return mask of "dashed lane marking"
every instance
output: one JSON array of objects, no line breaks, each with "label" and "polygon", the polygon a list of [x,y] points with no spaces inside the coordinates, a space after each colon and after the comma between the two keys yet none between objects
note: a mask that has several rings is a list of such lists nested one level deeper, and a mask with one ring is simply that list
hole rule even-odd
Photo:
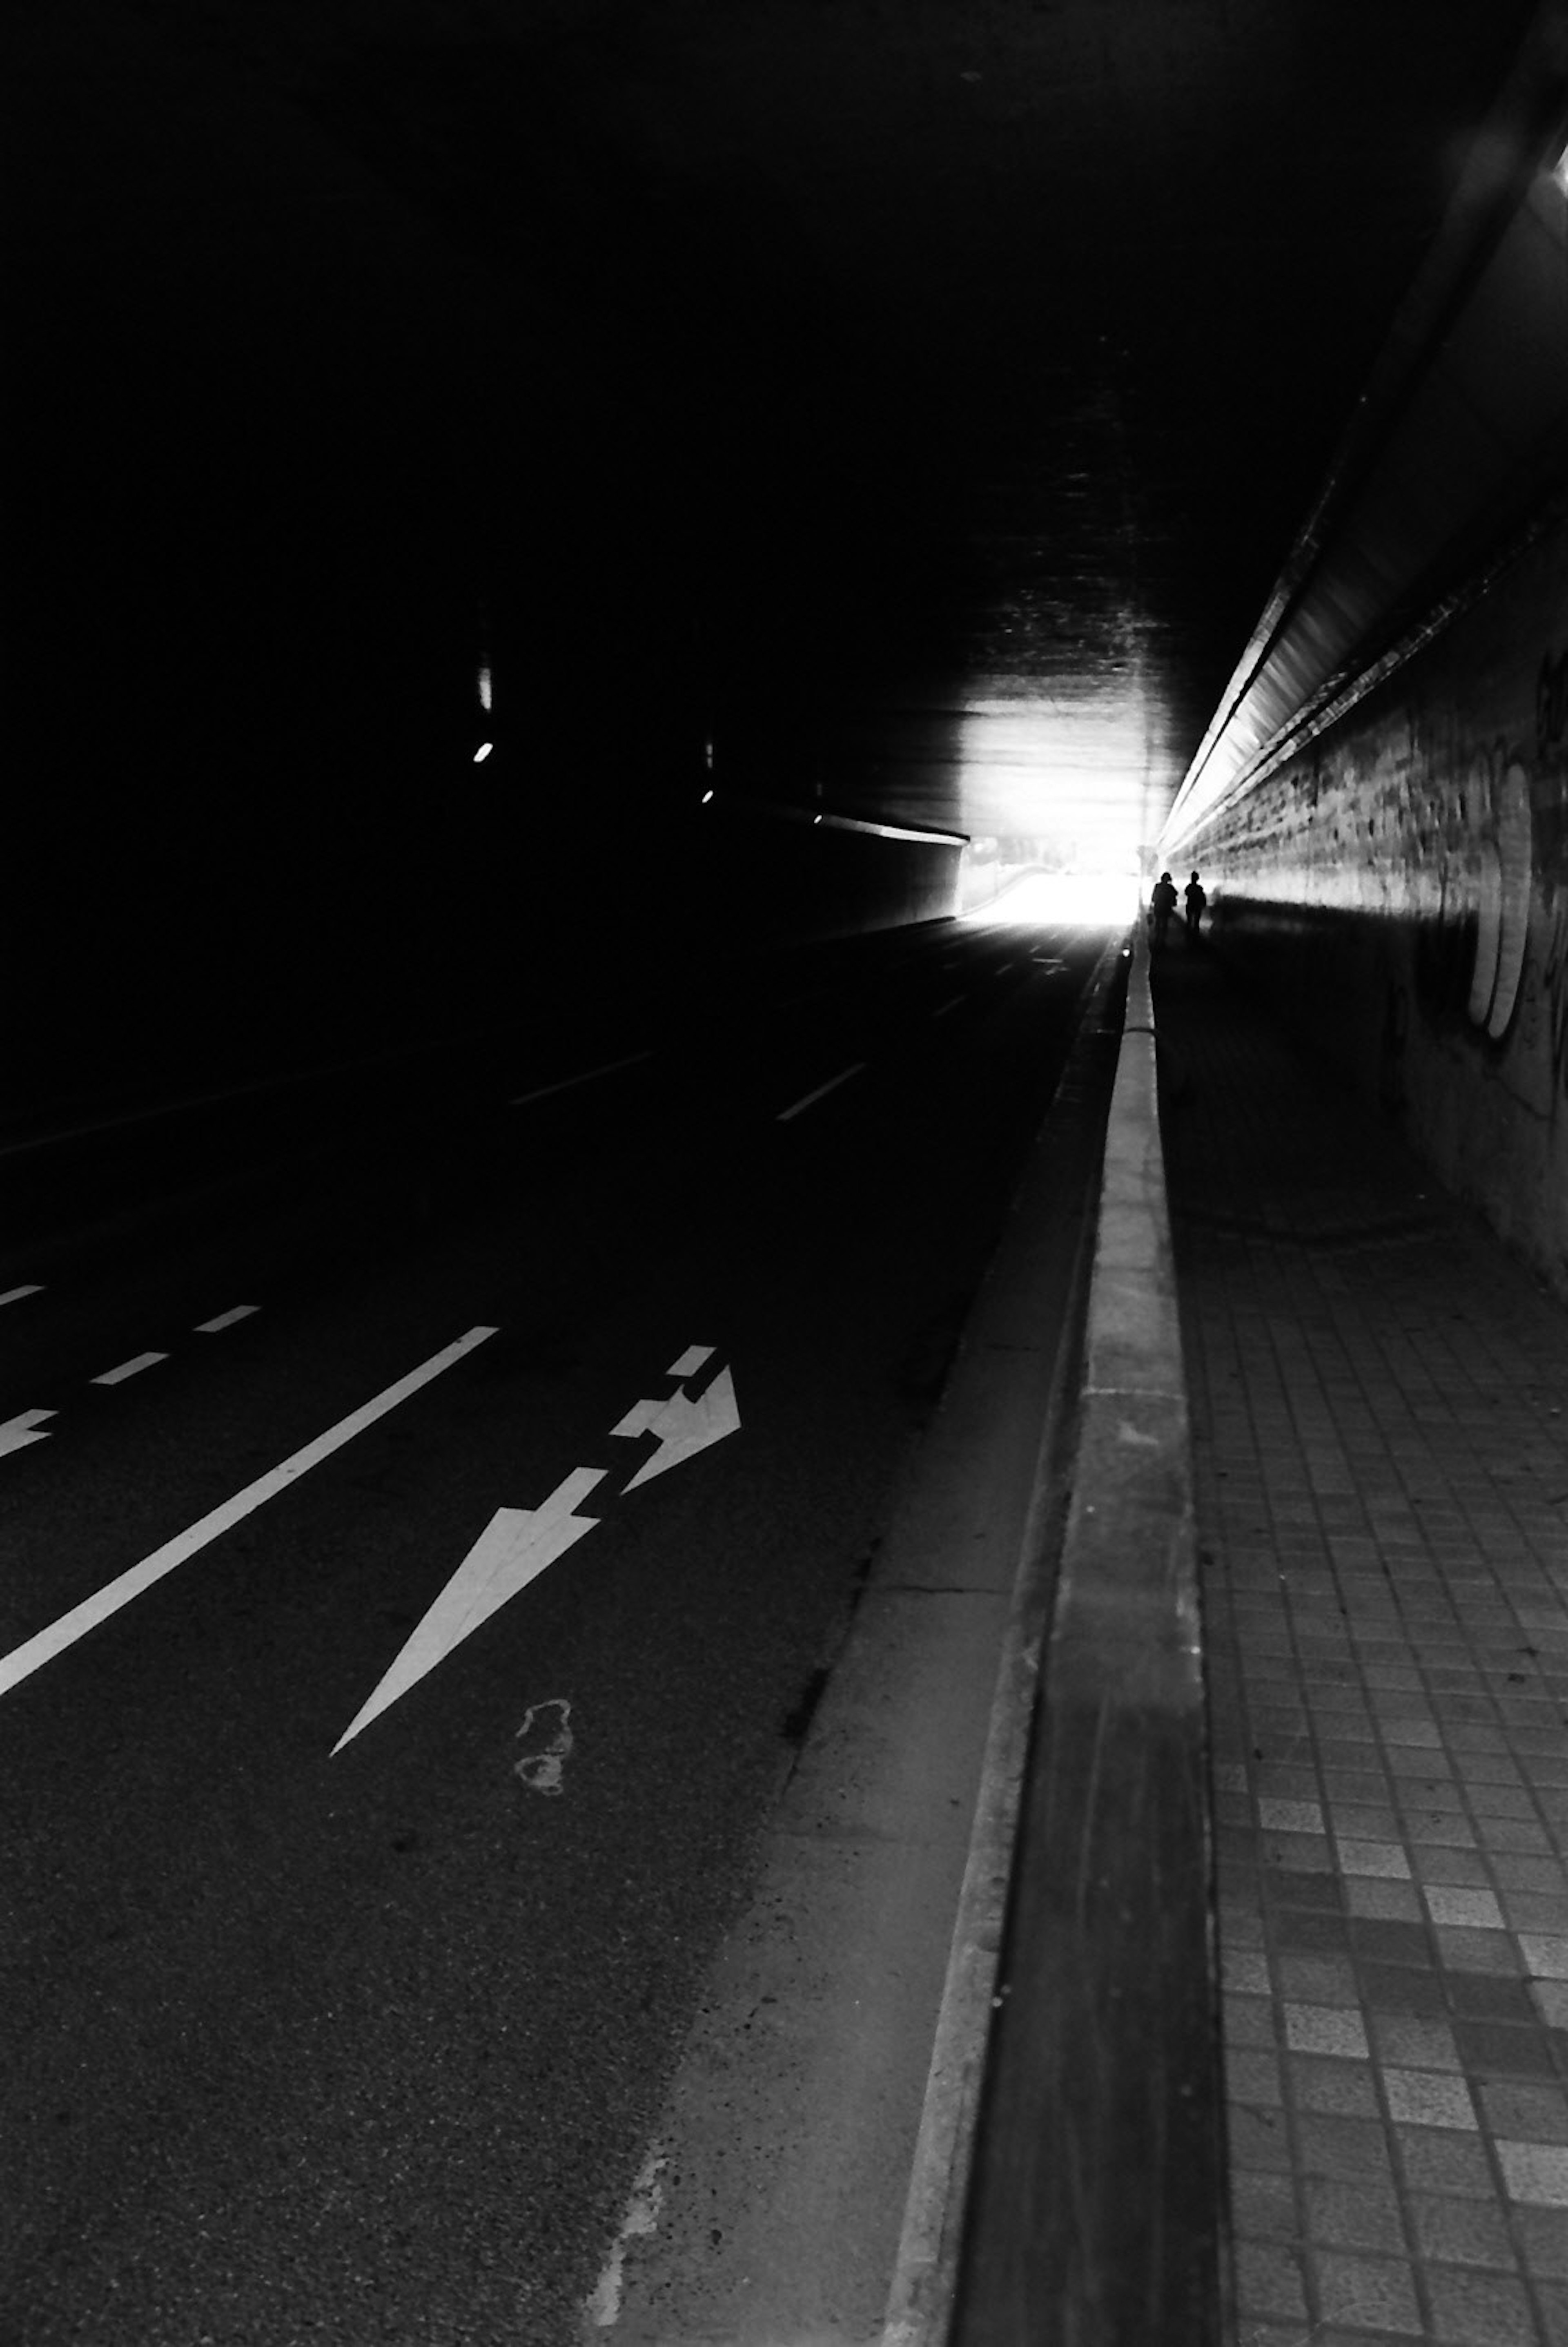
[{"label": "dashed lane marking", "polygon": [[[477,1327],[468,1332],[293,1454],[0,1660],[0,1694],[6,1692],[180,1565],[496,1332],[493,1327]],[[31,1421],[52,1413],[34,1411],[22,1414]]]},{"label": "dashed lane marking", "polygon": [[113,1386],[123,1382],[149,1367],[168,1358],[167,1353],[159,1351],[147,1351],[91,1379],[92,1383],[102,1386]]},{"label": "dashed lane marking", "polygon": [[651,1048],[537,1088],[511,1100],[508,1105],[522,1106],[649,1060],[655,1056]]},{"label": "dashed lane marking", "polygon": [[791,1120],[863,1071],[867,1062],[855,1062],[779,1112],[776,1121],[784,1122]]},{"label": "dashed lane marking", "polygon": [[16,1286],[0,1295],[0,1307],[44,1291],[42,1283],[30,1283]]},{"label": "dashed lane marking", "polygon": [[933,1019],[947,1015],[961,1006],[965,999],[964,996],[961,995],[951,999],[939,1007],[932,1015]]},{"label": "dashed lane marking", "polygon": [[239,1305],[200,1324],[196,1324],[195,1333],[217,1333],[258,1312],[260,1307],[251,1305]]},{"label": "dashed lane marking", "polygon": [[0,1423],[0,1457],[47,1438],[46,1434],[36,1430],[43,1420],[56,1414],[53,1409],[35,1408],[25,1410]]}]

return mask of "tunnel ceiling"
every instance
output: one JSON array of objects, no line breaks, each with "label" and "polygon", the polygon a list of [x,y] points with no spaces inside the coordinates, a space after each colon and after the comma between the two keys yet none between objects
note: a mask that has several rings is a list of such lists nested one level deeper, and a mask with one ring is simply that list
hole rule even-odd
[{"label": "tunnel ceiling", "polygon": [[[469,677],[481,635],[494,638],[497,731],[563,697],[634,744],[640,712],[660,743],[648,787],[686,790],[704,737],[729,789],[981,833],[1045,828],[1056,802],[1137,785],[1163,808],[1196,746],[1530,11],[1493,0],[65,0],[9,32],[18,257],[38,598],[77,641],[128,629],[267,725],[291,691],[352,699],[359,665],[432,658]],[[626,789],[626,755],[582,761],[586,791]],[[1133,731],[1093,735],[1107,703],[1142,709]]]}]

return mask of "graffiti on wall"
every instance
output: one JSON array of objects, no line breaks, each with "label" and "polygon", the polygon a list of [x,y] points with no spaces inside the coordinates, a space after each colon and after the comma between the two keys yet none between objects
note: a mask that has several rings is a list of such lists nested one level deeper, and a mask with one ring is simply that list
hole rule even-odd
[{"label": "graffiti on wall", "polygon": [[1478,759],[1457,802],[1465,835],[1444,849],[1441,857],[1435,912],[1420,923],[1416,943],[1415,979],[1423,1010],[1437,1024],[1460,1026],[1498,1043],[1507,1035],[1518,1008],[1528,946],[1533,859],[1530,782],[1524,764],[1499,743],[1491,754]]}]

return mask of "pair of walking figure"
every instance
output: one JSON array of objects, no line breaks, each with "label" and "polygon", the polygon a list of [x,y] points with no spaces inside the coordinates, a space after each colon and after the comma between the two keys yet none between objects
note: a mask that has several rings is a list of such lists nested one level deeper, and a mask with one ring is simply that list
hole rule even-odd
[{"label": "pair of walking figure", "polygon": [[[1151,893],[1150,903],[1153,945],[1157,948],[1165,945],[1170,919],[1178,904],[1177,892],[1169,871],[1164,871]],[[1182,895],[1185,901],[1184,919],[1189,940],[1196,942],[1207,894],[1200,882],[1198,872],[1194,870]]]}]

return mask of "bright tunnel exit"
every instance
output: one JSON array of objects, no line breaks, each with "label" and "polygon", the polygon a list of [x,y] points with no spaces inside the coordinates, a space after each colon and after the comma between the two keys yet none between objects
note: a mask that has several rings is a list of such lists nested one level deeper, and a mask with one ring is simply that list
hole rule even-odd
[{"label": "bright tunnel exit", "polygon": [[962,798],[972,834],[960,884],[959,915],[968,921],[1116,928],[1135,919],[1140,899],[1143,844],[1156,836],[1170,796],[1159,751],[1160,710],[1148,694],[1135,655],[1096,679],[1053,678],[1023,684],[1002,681],[966,700],[960,738]]}]

